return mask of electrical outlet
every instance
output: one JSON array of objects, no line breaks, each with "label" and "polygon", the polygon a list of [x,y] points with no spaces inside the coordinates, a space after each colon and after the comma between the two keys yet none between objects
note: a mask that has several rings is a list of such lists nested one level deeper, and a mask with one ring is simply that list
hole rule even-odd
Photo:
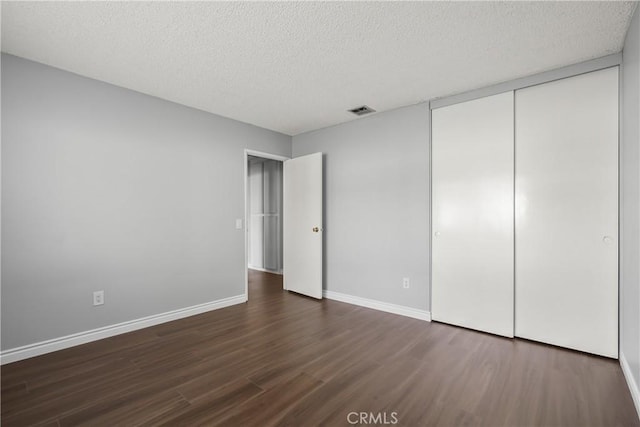
[{"label": "electrical outlet", "polygon": [[408,289],[410,286],[410,279],[407,277],[406,277],[402,279],[403,288]]},{"label": "electrical outlet", "polygon": [[94,306],[103,305],[104,303],[104,291],[102,290],[98,291],[93,292],[93,304]]}]

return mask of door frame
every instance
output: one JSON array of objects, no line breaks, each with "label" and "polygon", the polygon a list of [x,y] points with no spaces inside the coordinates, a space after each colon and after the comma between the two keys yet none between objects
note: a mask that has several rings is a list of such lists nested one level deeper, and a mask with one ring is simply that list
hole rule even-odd
[{"label": "door frame", "polygon": [[[283,163],[292,158],[290,157],[248,149],[244,149],[244,157],[243,155],[244,163],[244,213],[244,252],[245,294],[245,301],[248,301],[249,297],[248,284],[248,244],[249,236],[248,232],[249,208],[247,201],[248,191],[248,161],[249,156],[259,157],[261,158],[279,161]],[[281,233],[283,233],[285,225],[283,220],[282,225]],[[282,182],[284,183],[284,168],[283,166]]]}]

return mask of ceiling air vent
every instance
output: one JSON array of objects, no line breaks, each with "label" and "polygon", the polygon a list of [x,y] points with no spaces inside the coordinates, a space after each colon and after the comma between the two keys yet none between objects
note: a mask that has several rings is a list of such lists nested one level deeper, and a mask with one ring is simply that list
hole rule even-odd
[{"label": "ceiling air vent", "polygon": [[373,109],[365,105],[361,105],[363,106],[358,107],[348,110],[350,112],[358,116],[360,116],[375,112],[376,110]]}]

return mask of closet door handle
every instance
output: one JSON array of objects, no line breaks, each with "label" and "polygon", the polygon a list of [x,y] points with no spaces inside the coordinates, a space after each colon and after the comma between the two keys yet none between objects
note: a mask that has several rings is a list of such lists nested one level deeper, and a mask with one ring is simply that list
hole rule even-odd
[{"label": "closet door handle", "polygon": [[602,240],[605,244],[608,244],[613,242],[613,238],[609,236],[605,235]]}]

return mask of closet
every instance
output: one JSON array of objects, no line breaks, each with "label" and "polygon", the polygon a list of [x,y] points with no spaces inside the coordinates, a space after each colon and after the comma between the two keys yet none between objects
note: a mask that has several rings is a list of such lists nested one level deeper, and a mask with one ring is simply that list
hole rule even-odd
[{"label": "closet", "polygon": [[435,320],[506,336],[515,336],[614,358],[618,355],[618,66],[432,110],[432,316]]},{"label": "closet", "polygon": [[247,193],[249,212],[248,236],[249,244],[248,264],[249,268],[280,273],[282,269],[282,188],[282,162],[258,157],[249,156],[248,163],[248,189]]}]

